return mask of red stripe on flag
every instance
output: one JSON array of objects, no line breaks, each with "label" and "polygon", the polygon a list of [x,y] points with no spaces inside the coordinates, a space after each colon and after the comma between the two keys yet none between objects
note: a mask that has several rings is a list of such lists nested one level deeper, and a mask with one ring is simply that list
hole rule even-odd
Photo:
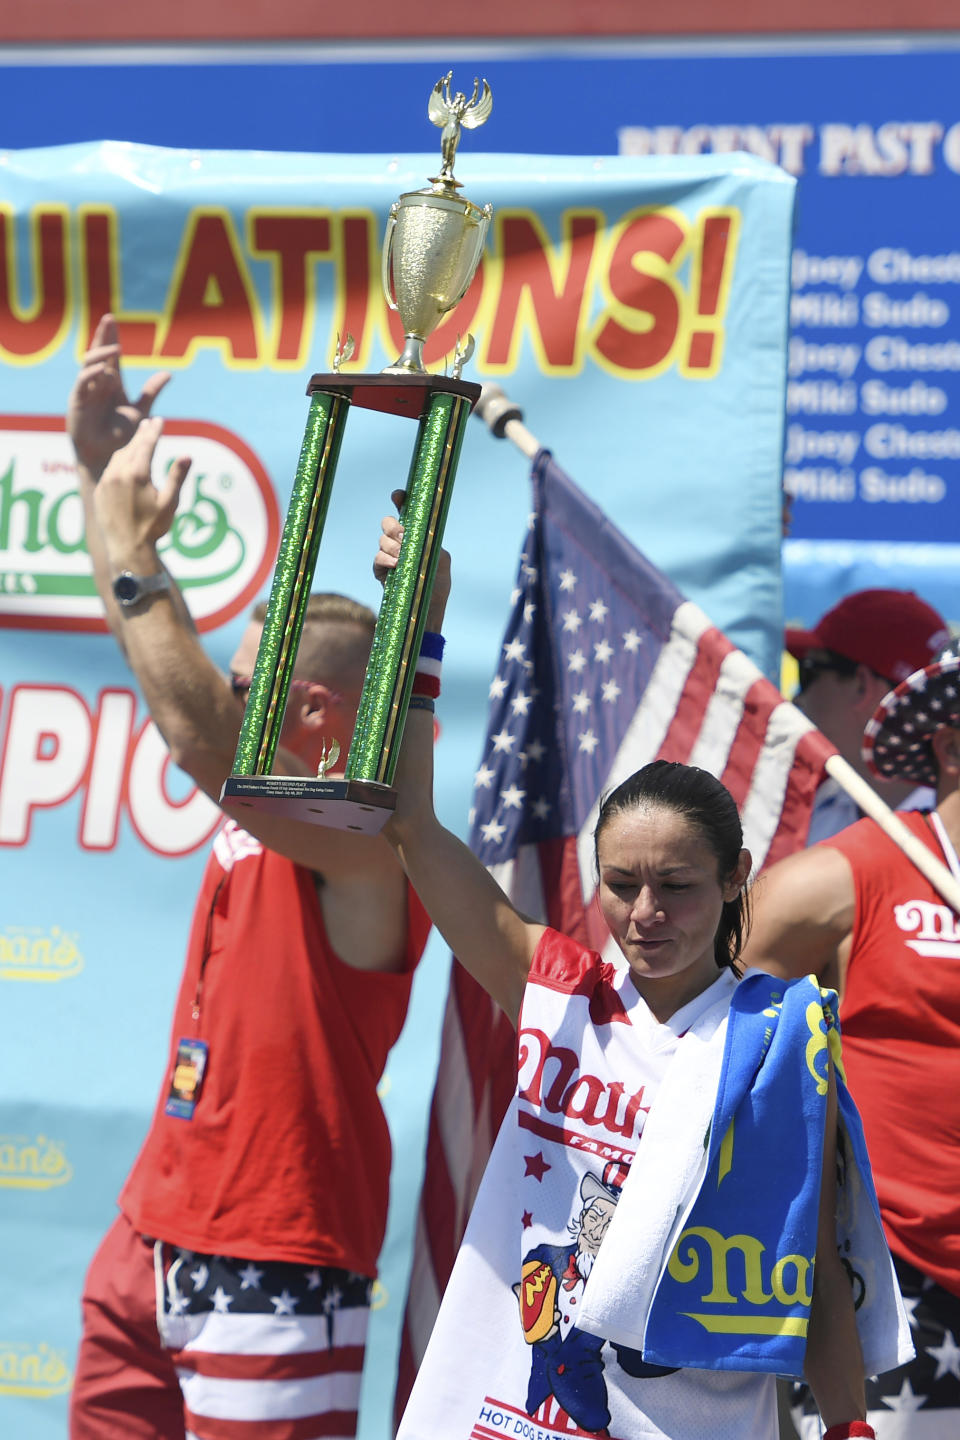
[{"label": "red stripe on flag", "polygon": [[462,1231],[459,1217],[460,1199],[455,1190],[445,1155],[438,1109],[434,1107],[431,1113],[428,1130],[428,1156],[443,1156],[443,1163],[432,1170],[430,1186],[423,1189],[421,1209],[431,1241],[430,1250],[431,1267],[437,1273],[438,1293],[442,1292],[460,1242]]},{"label": "red stripe on flag", "polygon": [[546,923],[552,927],[572,936],[584,944],[588,943],[586,919],[584,912],[576,837],[562,836],[541,842],[537,848],[541,868],[543,893],[546,904]]},{"label": "red stripe on flag", "polygon": [[173,1363],[179,1368],[212,1378],[235,1380],[282,1380],[316,1378],[333,1373],[359,1373],[363,1368],[364,1346],[345,1346],[322,1351],[285,1354],[223,1354],[187,1349],[172,1353]]},{"label": "red stripe on flag", "polygon": [[761,677],[748,688],[743,701],[743,715],[730,749],[723,774],[719,777],[734,798],[738,808],[742,808],[749,792],[756,764],[762,753],[771,715],[782,702],[782,698],[771,682]]},{"label": "red stripe on flag", "polygon": [[710,628],[701,635],[698,642],[696,659],[688,675],[679,700],[656,758],[686,763],[701,729],[704,713],[715,690],[722,662],[734,649],[732,644],[718,629]]},{"label": "red stripe on flag", "polygon": [[232,1419],[199,1415],[185,1407],[184,1415],[187,1429],[200,1440],[324,1440],[328,1437],[351,1437],[355,1435],[357,1424],[357,1411],[331,1411],[318,1415],[288,1419],[266,1420]]}]

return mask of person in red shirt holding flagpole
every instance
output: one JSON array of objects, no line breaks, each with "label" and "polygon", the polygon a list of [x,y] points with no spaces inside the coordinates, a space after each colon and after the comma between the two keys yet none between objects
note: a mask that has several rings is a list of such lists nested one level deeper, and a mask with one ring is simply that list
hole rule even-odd
[{"label": "person in red shirt holding flagpole", "polygon": [[[960,1426],[960,918],[873,820],[866,818],[809,849],[781,861],[762,876],[753,890],[754,919],[745,957],[749,963],[786,978],[813,971],[840,994],[844,1060],[851,1092],[861,1111],[883,1222],[911,1319],[917,1356],[908,1365],[867,1383],[869,1417],[880,1440],[956,1440]],[[863,760],[880,778],[935,788],[935,809],[900,813],[899,819],[960,879],[960,653],[954,646],[904,680],[885,696],[864,731]],[[818,1435],[816,1419],[800,1420],[803,1437]]]}]

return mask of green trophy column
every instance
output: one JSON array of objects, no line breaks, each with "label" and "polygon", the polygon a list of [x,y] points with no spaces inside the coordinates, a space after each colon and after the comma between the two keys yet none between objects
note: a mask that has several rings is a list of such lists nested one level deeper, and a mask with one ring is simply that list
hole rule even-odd
[{"label": "green trophy column", "polygon": [[407,484],[407,495],[402,514],[404,537],[398,565],[387,577],[345,774],[348,780],[367,780],[387,785],[392,784],[444,528],[470,403],[458,394],[434,391],[421,420]]},{"label": "green trophy column", "polygon": [[303,625],[350,401],[343,395],[317,391],[313,394],[282,537],[263,630],[232,772],[235,776],[269,775],[279,737],[288,691]]}]

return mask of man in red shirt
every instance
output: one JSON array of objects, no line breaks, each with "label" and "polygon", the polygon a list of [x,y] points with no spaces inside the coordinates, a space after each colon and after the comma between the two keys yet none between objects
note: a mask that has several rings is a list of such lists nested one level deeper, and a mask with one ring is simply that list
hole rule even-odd
[{"label": "man in red shirt", "polygon": [[[391,1142],[375,1088],[403,1023],[413,974],[429,925],[386,841],[251,812],[249,833],[228,820],[215,839],[195,912],[171,1037],[168,1067],[148,1137],[119,1198],[121,1212],[92,1262],[83,1296],[83,1333],[71,1406],[71,1440],[251,1440],[264,1434],[354,1436],[370,1296],[386,1222]],[[172,521],[189,460],[177,460],[155,488],[150,467],[162,424],[148,415],[168,376],[153,375],[133,404],[123,390],[115,322],[102,319],[71,396],[67,425],[76,451],[90,555],[109,623],[175,761],[215,800],[230,772],[264,616],[255,610],[226,678],[204,653],[184,602],[156,550]],[[376,619],[367,607],[330,595],[311,596],[274,770],[313,775],[332,740],[348,751]]]},{"label": "man in red shirt", "polygon": [[[775,865],[755,886],[753,923],[744,962],[789,978],[813,972],[840,992],[844,1062],[849,1086],[861,1112],[884,1224],[913,1326],[916,1359],[907,1366],[867,1383],[869,1418],[880,1440],[955,1440],[960,1431],[960,1073],[960,918],[871,819],[864,819],[836,835]],[[901,813],[902,822],[960,879],[960,661],[955,648],[907,678],[884,698],[865,730],[864,757],[876,775],[935,788],[936,809]]]},{"label": "man in red shirt", "polygon": [[[949,638],[949,629],[939,613],[911,591],[873,588],[847,594],[809,629],[787,627],[784,647],[798,661],[799,689],[793,702],[838,749],[841,756],[866,780],[877,785],[860,754],[864,727],[885,695],[910,674],[928,664]],[[832,777],[825,778],[817,789],[806,844],[830,837],[863,816],[854,801]],[[933,804],[932,793],[893,778],[878,786],[881,797],[893,808],[919,809]]]}]

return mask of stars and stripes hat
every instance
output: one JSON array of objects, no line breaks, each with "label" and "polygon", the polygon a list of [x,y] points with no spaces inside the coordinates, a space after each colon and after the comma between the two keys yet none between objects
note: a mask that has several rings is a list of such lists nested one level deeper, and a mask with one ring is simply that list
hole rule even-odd
[{"label": "stars and stripes hat", "polygon": [[960,728],[960,642],[955,640],[942,650],[934,662],[912,674],[884,697],[865,729],[862,750],[863,759],[872,771],[881,777],[904,779],[921,785],[936,786],[938,777],[931,739],[935,732],[944,727]]}]

